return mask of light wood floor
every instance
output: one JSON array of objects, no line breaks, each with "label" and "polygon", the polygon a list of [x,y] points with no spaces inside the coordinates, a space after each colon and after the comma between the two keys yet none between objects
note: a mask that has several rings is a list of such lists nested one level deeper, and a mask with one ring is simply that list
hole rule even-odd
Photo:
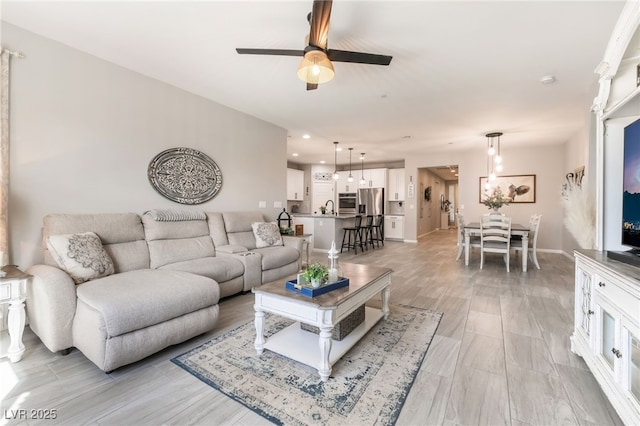
[{"label": "light wood floor", "polygon": [[[431,233],[416,244],[386,241],[385,247],[356,255],[344,253],[339,261],[387,266],[394,270],[391,303],[412,305],[444,312],[443,319],[398,420],[398,425],[551,425],[562,424],[601,425],[622,424],[581,359],[569,351],[573,313],[573,262],[563,255],[539,253],[541,269],[521,273],[519,258],[511,258],[511,272],[507,274],[499,254],[487,259],[484,270],[479,271],[479,252],[472,253],[470,265],[466,268],[462,260],[456,262],[455,230]],[[196,379],[169,361],[173,357],[253,318],[252,293],[226,299],[220,305],[220,321],[215,331],[170,348],[140,362],[119,369],[108,375],[100,371],[77,350],[66,356],[49,353],[29,329],[25,331],[26,352],[21,362],[12,364],[5,359],[0,360],[0,396],[2,400],[2,424],[33,424],[30,410],[56,410],[57,419],[42,422],[72,425],[87,424],[164,424],[245,425],[268,424],[266,420]],[[18,409],[26,409],[29,421],[9,420]],[[326,261],[326,254],[312,253],[312,259]]]}]

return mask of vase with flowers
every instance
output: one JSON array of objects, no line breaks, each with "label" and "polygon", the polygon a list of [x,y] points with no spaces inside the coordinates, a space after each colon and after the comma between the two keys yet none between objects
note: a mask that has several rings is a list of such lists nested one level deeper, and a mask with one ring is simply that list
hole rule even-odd
[{"label": "vase with flowers", "polygon": [[509,199],[503,195],[501,188],[497,187],[491,195],[487,195],[485,199],[481,202],[486,206],[496,212],[503,206],[509,206]]}]

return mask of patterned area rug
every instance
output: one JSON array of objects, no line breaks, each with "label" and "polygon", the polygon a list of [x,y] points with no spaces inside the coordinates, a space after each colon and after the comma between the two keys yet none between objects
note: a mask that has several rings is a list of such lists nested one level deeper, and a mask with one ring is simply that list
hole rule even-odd
[{"label": "patterned area rug", "polygon": [[[320,380],[317,370],[267,350],[259,358],[254,348],[255,330],[253,320],[171,360],[193,375],[276,424],[299,425],[394,424],[426,354],[441,318],[443,314],[412,307],[392,305],[388,319],[380,321],[340,360],[333,367],[330,379],[324,383]],[[291,324],[291,320],[267,314],[265,324],[265,337],[271,335]]]}]

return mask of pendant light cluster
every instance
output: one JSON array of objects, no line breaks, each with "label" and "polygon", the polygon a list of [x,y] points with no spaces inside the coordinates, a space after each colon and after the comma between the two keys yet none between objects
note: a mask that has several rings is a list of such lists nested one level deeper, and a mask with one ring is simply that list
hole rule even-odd
[{"label": "pendant light cluster", "polygon": [[[341,178],[337,170],[337,152],[342,150],[338,146],[339,142],[334,140],[334,167],[333,180],[337,181]],[[354,178],[352,172],[352,154],[353,148],[349,148],[349,174],[347,180],[349,183],[354,182]],[[365,153],[361,153],[360,157],[361,163],[361,175],[360,184],[364,185],[366,182],[364,178],[364,165]]]},{"label": "pendant light cluster", "polygon": [[503,161],[500,150],[500,137],[504,134],[501,132],[486,133],[487,141],[487,174],[488,178],[485,187],[486,190],[490,189],[493,185],[497,176],[497,173],[501,173],[503,169]]}]

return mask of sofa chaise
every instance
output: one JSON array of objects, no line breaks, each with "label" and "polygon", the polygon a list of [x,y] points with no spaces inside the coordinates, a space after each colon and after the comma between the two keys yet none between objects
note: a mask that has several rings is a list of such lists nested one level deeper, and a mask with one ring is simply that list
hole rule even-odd
[{"label": "sofa chaise", "polygon": [[[273,236],[275,224],[266,221],[261,212],[227,212],[223,213],[152,211],[140,215],[134,213],[114,214],[55,214],[44,217],[42,234],[44,262],[26,269],[34,277],[28,288],[26,305],[31,328],[50,351],[66,353],[74,346],[102,370],[107,372],[144,358],[168,346],[182,342],[214,328],[218,317],[220,299],[296,273],[300,267],[302,239]],[[253,228],[270,231],[257,234]]]}]

